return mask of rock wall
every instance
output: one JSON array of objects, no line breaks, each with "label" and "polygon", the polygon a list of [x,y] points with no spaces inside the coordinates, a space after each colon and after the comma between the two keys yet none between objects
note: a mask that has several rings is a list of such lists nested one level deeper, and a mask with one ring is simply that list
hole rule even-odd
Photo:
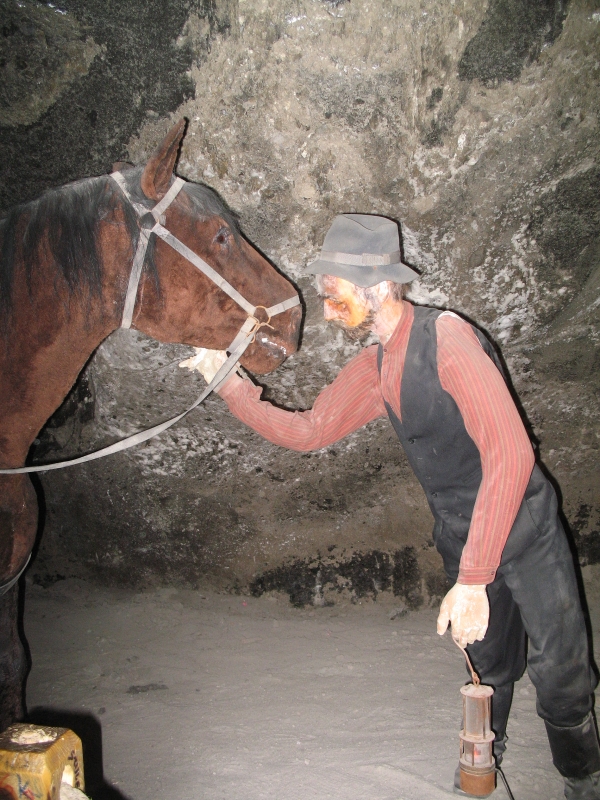
[{"label": "rock wall", "polygon": [[[178,168],[181,176],[213,186],[237,213],[248,238],[298,283],[307,309],[301,348],[280,370],[264,379],[265,396],[289,408],[306,408],[360,346],[323,322],[320,303],[302,268],[315,256],[335,213],[376,212],[400,221],[405,260],[421,272],[409,295],[414,302],[453,309],[481,324],[499,344],[539,456],[559,487],[564,513],[584,566],[600,562],[600,501],[598,496],[600,219],[598,111],[600,107],[600,13],[594,0],[447,0],[296,0],[145,3],[123,0],[108,20],[102,2],[63,2],[61,38],[44,37],[52,55],[53,89],[27,93],[25,78],[39,85],[37,60],[19,73],[19,56],[32,25],[39,40],[59,9],[30,1],[14,4],[1,1],[17,17],[3,30],[7,55],[0,135],[11,162],[3,167],[3,204],[29,198],[46,185],[105,170],[120,156],[142,164],[172,122],[184,115],[190,121]],[[108,582],[202,584],[243,591],[287,591],[294,603],[329,602],[339,590],[358,598],[389,590],[410,608],[437,599],[446,585],[430,536],[431,518],[423,495],[386,420],[377,421],[333,447],[311,454],[291,453],[269,445],[230,416],[220,398],[210,398],[202,408],[161,438],[112,459],[42,477],[47,519],[34,570],[41,582],[82,573]],[[69,399],[41,435],[35,458],[48,460],[88,449],[183,409],[203,383],[177,367],[187,349],[159,345],[135,333],[118,332],[101,345]]]}]

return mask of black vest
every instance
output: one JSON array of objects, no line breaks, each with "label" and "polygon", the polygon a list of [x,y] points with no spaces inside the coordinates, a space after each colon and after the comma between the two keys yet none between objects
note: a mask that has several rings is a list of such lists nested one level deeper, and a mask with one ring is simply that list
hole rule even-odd
[{"label": "black vest", "polygon": [[[401,421],[386,402],[387,413],[413,469],[424,490],[435,521],[432,538],[444,560],[445,569],[452,579],[456,579],[461,554],[468,535],[473,509],[482,477],[481,459],[477,447],[467,432],[460,410],[449,393],[442,388],[438,373],[436,321],[441,310],[416,306],[408,345],[400,392]],[[547,525],[556,525],[557,500],[554,491],[536,464],[531,477],[524,498],[504,549],[502,559],[503,564],[523,551]],[[481,331],[472,327],[484,350],[502,373],[501,365],[491,344]],[[379,346],[378,365],[381,371],[383,349]]]}]

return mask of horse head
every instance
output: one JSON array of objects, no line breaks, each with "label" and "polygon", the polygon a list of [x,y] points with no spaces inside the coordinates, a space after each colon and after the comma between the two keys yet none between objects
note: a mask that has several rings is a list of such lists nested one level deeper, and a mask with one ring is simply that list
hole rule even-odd
[{"label": "horse head", "polygon": [[[295,295],[295,288],[241,235],[234,216],[210,188],[187,182],[164,214],[163,226],[211,267],[252,305],[257,307],[256,318],[262,325],[241,360],[242,365],[254,373],[265,374],[279,366],[285,358],[296,351],[302,314],[299,304],[267,320],[265,310]],[[147,269],[140,284],[132,326],[160,341],[175,342],[213,349],[228,349],[249,314],[188,260],[158,237],[152,255],[156,272],[154,277]],[[164,197],[172,183],[175,163],[186,125],[183,120],[172,128],[145,166],[139,179],[139,189],[145,201],[158,202]]]}]

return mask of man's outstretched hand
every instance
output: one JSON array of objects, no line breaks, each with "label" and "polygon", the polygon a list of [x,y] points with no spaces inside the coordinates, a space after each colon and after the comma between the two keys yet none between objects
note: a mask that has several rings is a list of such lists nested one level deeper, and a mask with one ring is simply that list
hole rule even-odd
[{"label": "man's outstretched hand", "polygon": [[227,359],[227,355],[225,351],[205,349],[206,348],[194,348],[196,351],[196,355],[179,363],[179,367],[186,367],[191,371],[197,370],[203,376],[207,383],[210,383],[220,368]]},{"label": "man's outstretched hand", "polygon": [[463,648],[467,645],[483,639],[487,630],[489,618],[489,605],[485,585],[468,585],[456,583],[447,594],[442,602],[437,622],[437,633],[442,636],[451,622],[452,638]]}]

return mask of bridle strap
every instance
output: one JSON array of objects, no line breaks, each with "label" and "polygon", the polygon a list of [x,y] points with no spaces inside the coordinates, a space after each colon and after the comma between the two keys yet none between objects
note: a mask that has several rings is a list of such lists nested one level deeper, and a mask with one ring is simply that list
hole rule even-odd
[{"label": "bridle strap", "polygon": [[155,220],[155,225],[151,228],[141,227],[137,246],[131,270],[125,300],[121,328],[129,329],[131,325],[140,281],[150,237],[156,228],[162,215],[173,201],[186,182],[182,179],[177,177],[163,198],[150,210],[132,200],[121,172],[115,172],[110,175],[117,184],[139,216],[150,213]]},{"label": "bridle strap", "polygon": [[159,221],[162,215],[173,201],[185,184],[184,178],[176,177],[172,185],[164,196],[153,208],[150,213],[152,214],[157,221]]},{"label": "bridle strap", "polygon": [[116,182],[124,195],[140,217],[151,211],[143,205],[134,201],[129,192],[125,179],[121,172],[117,171],[111,173],[109,177]]},{"label": "bridle strap", "polygon": [[[44,472],[84,463],[116,453],[141,443],[163,432],[180,420],[199,405],[211,392],[219,388],[236,366],[243,353],[254,340],[257,332],[262,327],[267,326],[272,317],[301,303],[297,294],[268,308],[250,304],[243,296],[200,257],[163,227],[159,220],[180,191],[185,182],[177,177],[163,198],[151,210],[133,201],[121,173],[116,172],[111,175],[140,217],[151,214],[156,221],[152,228],[141,228],[127,290],[121,327],[130,328],[139,284],[149,240],[151,233],[156,234],[200,270],[247,312],[248,316],[229,348],[230,355],[197,400],[182,413],[162,423],[132,435],[100,450],[70,460],[42,465],[0,470],[0,474],[18,474]],[[255,317],[258,308],[262,308],[268,317],[265,323]],[[0,595],[4,587],[0,587]]]},{"label": "bridle strap", "polygon": [[152,229],[140,228],[138,243],[134,257],[124,304],[121,328],[129,329],[131,325],[142,271]]},{"label": "bridle strap", "polygon": [[236,366],[239,360],[253,340],[252,330],[249,337],[247,334],[238,346],[231,354],[199,397],[185,411],[166,421],[132,435],[99,450],[70,460],[42,465],[0,470],[0,474],[12,474],[35,473],[50,471],[81,464],[114,454],[142,443],[165,431],[184,417],[201,403],[213,391],[219,388]]},{"label": "bridle strap", "polygon": [[[130,328],[140,279],[150,236],[153,232],[195,266],[251,316],[255,315],[257,308],[245,299],[233,286],[197,254],[161,225],[160,218],[178,194],[185,183],[183,179],[177,177],[163,198],[150,210],[132,200],[124,179],[120,172],[115,172],[111,175],[140,217],[150,213],[156,221],[152,228],[141,228],[126,295],[121,328]],[[265,310],[270,318],[300,302],[297,295],[290,299]]]},{"label": "bridle strap", "polygon": [[266,309],[269,316],[272,317],[287,310],[300,304],[300,299],[298,295],[294,295],[294,296],[286,300],[276,304]]},{"label": "bridle strap", "polygon": [[157,222],[152,231],[181,255],[189,261],[208,277],[221,289],[226,293],[241,307],[245,310],[248,315],[253,315],[257,308],[250,303],[230,284],[199,256],[167,230]]},{"label": "bridle strap", "polygon": [[227,294],[242,308],[248,313],[249,317],[254,317],[258,308],[264,308],[268,316],[272,317],[299,304],[300,300],[297,295],[268,308],[261,306],[254,306],[243,297],[231,284],[212,268],[209,264],[162,226],[158,222],[151,230],[208,277],[223,291]]}]

